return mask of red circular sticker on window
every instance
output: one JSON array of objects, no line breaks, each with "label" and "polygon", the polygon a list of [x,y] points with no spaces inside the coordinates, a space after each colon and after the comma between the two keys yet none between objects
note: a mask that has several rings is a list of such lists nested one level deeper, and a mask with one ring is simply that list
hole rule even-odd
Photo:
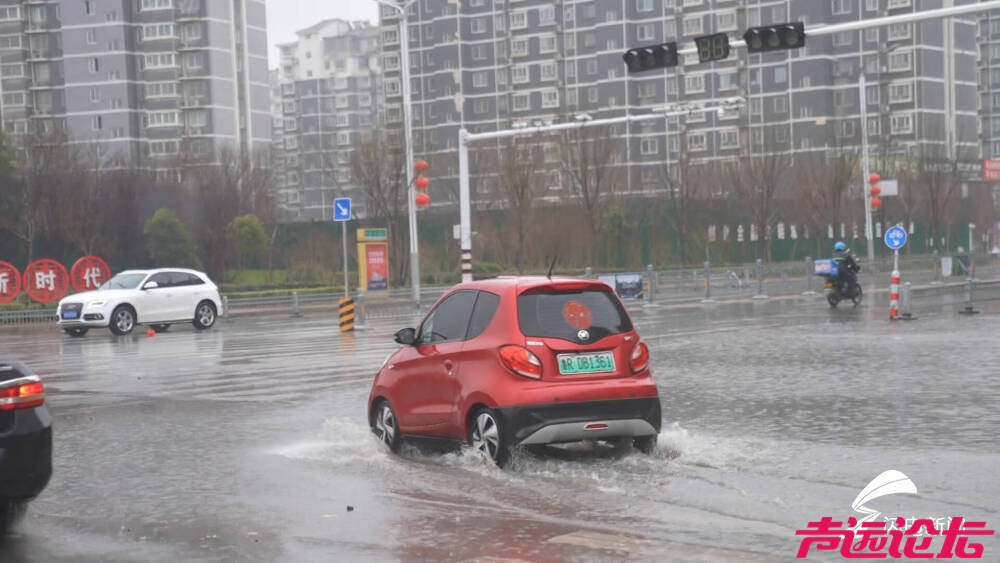
[{"label": "red circular sticker on window", "polygon": [[56,302],[67,294],[69,287],[69,276],[64,266],[52,259],[40,259],[30,264],[24,273],[23,280],[24,289],[32,299],[44,303]]},{"label": "red circular sticker on window", "polygon": [[0,304],[7,304],[15,300],[21,291],[21,276],[17,268],[8,262],[0,261]]},{"label": "red circular sticker on window", "polygon": [[90,291],[98,289],[104,282],[111,278],[111,270],[104,260],[96,256],[85,256],[77,261],[70,270],[70,279],[74,291],[79,292]]},{"label": "red circular sticker on window", "polygon": [[591,310],[585,305],[576,301],[570,301],[563,307],[562,314],[567,323],[573,328],[579,330],[589,329],[593,325],[593,316]]}]

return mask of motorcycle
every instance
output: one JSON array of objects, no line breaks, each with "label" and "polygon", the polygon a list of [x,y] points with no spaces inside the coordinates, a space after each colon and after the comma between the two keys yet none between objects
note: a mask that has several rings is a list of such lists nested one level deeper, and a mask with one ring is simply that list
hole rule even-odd
[{"label": "motorcycle", "polygon": [[826,293],[827,300],[831,307],[837,307],[840,302],[850,300],[856,306],[861,303],[863,295],[863,291],[860,283],[847,281],[840,282],[839,277],[839,266],[834,260],[816,260],[814,270],[814,275],[824,278],[824,289]]}]

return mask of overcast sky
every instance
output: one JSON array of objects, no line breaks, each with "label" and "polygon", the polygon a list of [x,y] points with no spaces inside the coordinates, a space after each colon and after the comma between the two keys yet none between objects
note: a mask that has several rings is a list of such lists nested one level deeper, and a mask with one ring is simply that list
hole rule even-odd
[{"label": "overcast sky", "polygon": [[338,18],[349,20],[367,20],[377,23],[378,13],[378,6],[375,0],[267,0],[268,31],[270,47],[270,67],[277,67],[275,44],[294,40],[297,31],[315,24],[325,19]]}]

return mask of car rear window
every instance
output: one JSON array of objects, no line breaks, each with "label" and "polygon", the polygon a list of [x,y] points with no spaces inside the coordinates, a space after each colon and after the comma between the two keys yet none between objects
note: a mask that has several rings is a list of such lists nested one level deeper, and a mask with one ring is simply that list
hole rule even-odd
[{"label": "car rear window", "polygon": [[631,331],[633,327],[620,302],[612,293],[594,290],[569,292],[552,290],[545,292],[533,292],[519,296],[517,301],[519,326],[524,336],[558,338],[576,342],[578,332],[583,329],[589,332],[593,341],[607,336]]}]

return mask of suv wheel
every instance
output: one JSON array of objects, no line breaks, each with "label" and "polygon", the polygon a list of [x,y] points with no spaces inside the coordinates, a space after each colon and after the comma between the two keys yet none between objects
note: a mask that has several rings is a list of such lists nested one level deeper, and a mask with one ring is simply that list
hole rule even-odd
[{"label": "suv wheel", "polygon": [[120,305],[112,312],[109,328],[113,334],[120,336],[128,335],[134,330],[136,323],[136,319],[134,311],[128,306],[124,305]]},{"label": "suv wheel", "polygon": [[27,507],[27,502],[20,500],[11,500],[0,498],[0,537],[11,527],[19,521],[23,516]]},{"label": "suv wheel", "polygon": [[499,419],[489,408],[479,408],[470,419],[469,442],[472,448],[486,457],[499,467],[504,467],[509,460],[509,446],[505,442]]},{"label": "suv wheel", "polygon": [[395,453],[399,451],[401,438],[396,417],[391,405],[386,400],[382,400],[377,403],[373,420],[371,426],[373,432],[382,444],[386,446],[391,452]]},{"label": "suv wheel", "polygon": [[204,301],[198,304],[193,321],[194,327],[199,330],[204,330],[212,327],[215,323],[217,316],[215,305],[208,301]]}]

